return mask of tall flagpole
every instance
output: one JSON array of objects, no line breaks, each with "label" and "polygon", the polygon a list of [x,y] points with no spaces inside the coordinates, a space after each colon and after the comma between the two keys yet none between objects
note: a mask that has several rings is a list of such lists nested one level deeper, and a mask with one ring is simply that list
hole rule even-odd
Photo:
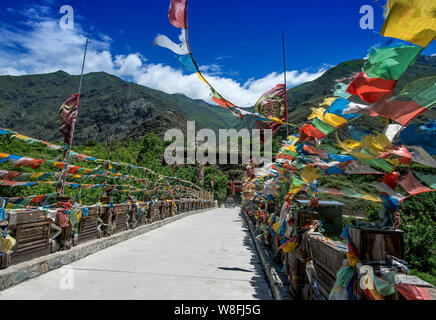
[{"label": "tall flagpole", "polygon": [[87,51],[88,45],[88,39],[86,39],[86,42],[84,56],[82,64],[81,74],[79,88],[79,96],[81,93],[83,78],[84,68],[85,64]]},{"label": "tall flagpole", "polygon": [[[288,111],[287,92],[287,84],[286,67],[285,50],[285,46],[284,33],[282,33],[282,37],[283,55],[284,75],[285,91],[285,100],[286,116],[286,120],[288,123]],[[286,140],[289,135],[289,127],[290,126],[286,125]]]},{"label": "tall flagpole", "polygon": [[[68,170],[70,159],[71,150],[73,141],[74,134],[73,130],[71,140],[68,151],[67,155],[67,159],[64,171],[64,175],[62,185],[62,189],[61,196],[63,196]],[[80,95],[78,96],[80,102],[80,96],[82,87],[83,79],[84,68],[86,59],[88,44],[88,39],[86,39],[85,51],[84,54],[81,71],[81,75],[80,80],[78,94]],[[78,116],[78,109],[77,111],[77,118]]]}]

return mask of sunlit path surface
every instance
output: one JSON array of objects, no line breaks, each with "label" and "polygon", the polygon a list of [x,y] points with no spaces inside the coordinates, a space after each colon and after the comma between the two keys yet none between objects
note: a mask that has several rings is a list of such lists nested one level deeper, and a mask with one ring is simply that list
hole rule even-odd
[{"label": "sunlit path surface", "polygon": [[264,272],[245,222],[239,214],[239,208],[233,209],[221,208],[188,217],[101,251],[69,265],[70,270],[56,270],[1,292],[0,299],[160,299],[227,299],[272,299]]}]

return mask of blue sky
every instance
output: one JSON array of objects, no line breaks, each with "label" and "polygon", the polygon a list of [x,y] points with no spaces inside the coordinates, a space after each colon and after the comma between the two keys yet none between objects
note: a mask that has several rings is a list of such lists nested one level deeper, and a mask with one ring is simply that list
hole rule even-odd
[{"label": "blue sky", "polygon": [[[285,0],[220,0],[190,0],[188,12],[191,48],[198,63],[209,77],[213,85],[226,97],[241,106],[249,106],[265,91],[280,81],[283,75],[281,35],[285,31],[287,70],[291,86],[316,78],[329,67],[344,61],[365,57],[369,48],[383,39],[377,34],[383,23],[383,1],[369,0],[307,0],[303,1]],[[146,1],[142,0],[104,1],[51,0],[29,1],[3,0],[0,5],[0,74],[14,75],[50,72],[62,69],[76,75],[80,68],[81,50],[86,36],[91,40],[90,54],[85,71],[105,71],[135,82],[170,93],[181,92],[195,98],[202,98],[209,101],[207,89],[192,75],[184,74],[172,53],[166,49],[152,46],[153,39],[158,34],[165,34],[176,42],[179,31],[170,24],[167,17],[169,0]],[[75,12],[75,30],[63,30],[57,25],[60,18],[59,8],[65,4],[71,5]],[[375,12],[375,30],[362,30],[359,25],[361,16],[359,12],[360,6],[373,5]],[[429,55],[436,54],[436,44],[432,43],[423,53]]]}]

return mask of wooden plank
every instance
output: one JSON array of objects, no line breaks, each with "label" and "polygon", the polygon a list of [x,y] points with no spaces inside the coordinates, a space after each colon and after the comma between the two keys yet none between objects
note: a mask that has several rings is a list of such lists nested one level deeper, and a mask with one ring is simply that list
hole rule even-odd
[{"label": "wooden plank", "polygon": [[34,223],[30,224],[18,225],[15,235],[15,239],[17,242],[16,246],[20,246],[23,243],[37,239],[44,239],[48,241],[50,234],[50,227],[51,221],[47,221],[43,222]]},{"label": "wooden plank", "polygon": [[322,297],[324,300],[328,300],[329,298],[330,291],[321,284],[318,283],[318,287]]},{"label": "wooden plank", "polygon": [[314,269],[315,267],[316,278],[319,284],[320,283],[329,293],[332,289],[336,281],[336,277],[332,277],[330,273],[328,272],[322,267],[315,263],[313,263]]},{"label": "wooden plank", "polygon": [[288,273],[290,281],[290,286],[291,290],[295,296],[300,297],[302,293],[302,290],[305,284],[308,280],[307,279],[305,264],[304,262],[297,259],[295,250],[287,254]]},{"label": "wooden plank", "polygon": [[8,213],[9,219],[8,219],[11,223],[11,225],[15,225],[17,226],[23,224],[31,223],[42,222],[47,220],[45,213],[45,211],[39,210],[33,210],[29,211],[9,211]]},{"label": "wooden plank", "polygon": [[115,222],[116,224],[115,233],[127,230],[128,228],[126,221],[127,220],[128,212],[124,211],[120,213],[116,216]]},{"label": "wooden plank", "polygon": [[404,259],[404,232],[399,230],[395,231],[360,228],[350,228],[351,237],[351,241],[353,245],[360,253],[361,260],[370,261],[385,261],[387,255],[391,255],[400,259]]},{"label": "wooden plank", "polygon": [[14,249],[14,253],[18,253],[28,251],[34,250],[45,246],[48,244],[47,241],[41,240],[37,241],[36,241],[29,243],[19,245],[21,246],[16,246]]},{"label": "wooden plank", "polygon": [[92,207],[87,207],[88,209],[88,216],[98,216],[99,212],[102,207],[98,206],[90,206]]},{"label": "wooden plank", "polygon": [[297,218],[296,216],[297,226],[298,228],[302,228],[313,223],[314,220],[319,220],[319,217],[317,213],[315,212],[313,212],[301,210],[296,212]]},{"label": "wooden plank", "polygon": [[24,252],[13,253],[11,256],[10,264],[13,265],[23,262],[27,261],[43,256],[47,255],[51,253],[51,245],[49,244],[47,245],[41,246],[41,247],[30,251]]},{"label": "wooden plank", "polygon": [[331,277],[336,278],[336,273],[341,267],[346,256],[346,250],[329,244],[323,241],[319,240],[309,237],[309,243],[311,255],[313,262],[324,268],[325,271],[329,273]]}]

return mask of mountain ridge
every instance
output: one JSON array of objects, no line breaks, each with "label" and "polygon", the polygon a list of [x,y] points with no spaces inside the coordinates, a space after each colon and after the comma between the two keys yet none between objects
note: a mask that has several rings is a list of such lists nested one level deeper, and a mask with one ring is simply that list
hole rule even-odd
[{"label": "mountain ridge", "polygon": [[[85,73],[74,142],[80,145],[88,140],[103,141],[110,137],[120,139],[125,138],[131,130],[141,125],[146,120],[165,112],[172,111],[183,116],[184,120],[195,120],[198,128],[209,128],[215,130],[232,127],[240,121],[222,107],[212,105],[200,100],[193,100],[183,94],[169,94],[140,85],[127,82],[113,75],[103,72]],[[21,133],[41,139],[53,141],[60,141],[62,137],[58,130],[60,126],[58,118],[58,111],[65,99],[74,94],[79,86],[80,77],[68,74],[64,71],[58,71],[53,73],[21,76],[0,76],[0,107],[2,114],[6,119],[6,127]],[[128,95],[130,85],[130,98]]]},{"label": "mountain ridge", "polygon": [[[232,115],[229,111],[219,106],[209,104],[199,99],[192,99],[181,93],[169,94],[140,85],[127,82],[114,75],[103,72],[93,72],[84,75],[83,88],[74,140],[76,144],[82,144],[89,140],[102,142],[109,138],[121,140],[132,135],[136,139],[149,130],[162,137],[165,129],[175,128],[183,130],[188,120],[195,120],[197,129],[208,128],[216,131],[221,128],[256,128],[254,120],[240,120]],[[62,141],[62,136],[59,132],[58,110],[62,103],[78,88],[80,78],[60,70],[54,73],[20,76],[0,76],[0,109],[3,117],[0,121],[2,125],[5,118],[6,127],[26,135],[49,141]],[[325,97],[333,96],[333,88],[338,79],[350,79],[362,70],[365,60],[358,59],[343,62],[331,68],[318,78],[294,87],[288,90],[288,100],[289,122],[299,125],[306,123],[312,107],[318,107]],[[397,92],[413,81],[423,77],[436,75],[436,56],[421,55],[399,80],[396,86]],[[364,127],[378,128],[382,127],[378,118],[362,116],[358,124]],[[431,110],[419,117],[415,121],[423,122],[436,116],[436,110]],[[283,125],[275,135],[283,137],[286,135],[286,129]],[[356,102],[363,102],[357,97],[350,97],[349,100]],[[290,128],[290,133],[297,133],[294,129]],[[246,109],[252,111],[253,107]],[[165,122],[159,124],[155,121]]]}]

